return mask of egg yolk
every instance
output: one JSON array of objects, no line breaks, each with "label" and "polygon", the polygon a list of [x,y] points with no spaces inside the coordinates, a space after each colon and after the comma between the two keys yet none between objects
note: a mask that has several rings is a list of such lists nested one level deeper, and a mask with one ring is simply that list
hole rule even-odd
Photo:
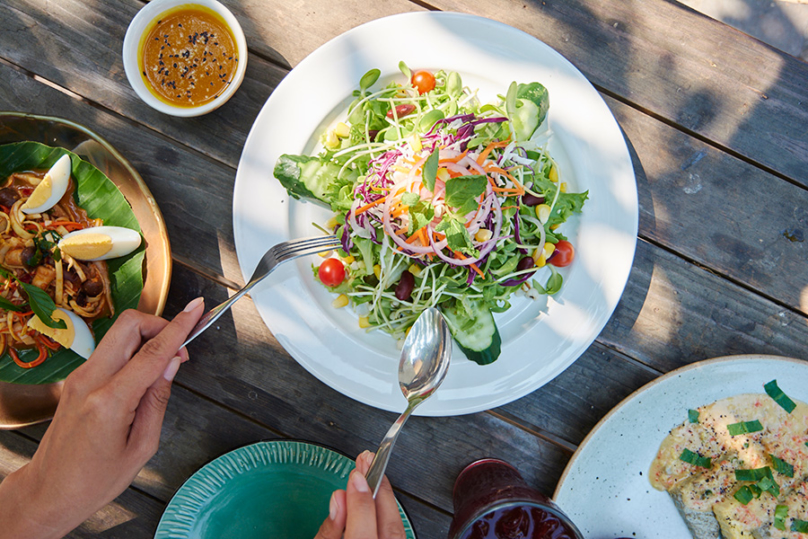
[{"label": "egg yolk", "polygon": [[65,348],[70,348],[74,342],[75,332],[72,321],[69,316],[58,309],[55,309],[51,316],[55,320],[60,320],[64,321],[66,325],[66,329],[51,328],[44,323],[38,316],[34,315],[28,322],[28,326],[42,334],[47,336],[61,345]]},{"label": "egg yolk", "polygon": [[69,237],[64,239],[59,243],[59,247],[62,252],[73,258],[80,260],[88,260],[100,257],[109,252],[113,246],[113,242],[111,237],[105,234],[95,233],[86,233]]},{"label": "egg yolk", "polygon": [[52,193],[52,180],[50,175],[46,175],[42,181],[36,187],[22,208],[26,209],[31,208],[36,208],[43,205],[50,197]]}]

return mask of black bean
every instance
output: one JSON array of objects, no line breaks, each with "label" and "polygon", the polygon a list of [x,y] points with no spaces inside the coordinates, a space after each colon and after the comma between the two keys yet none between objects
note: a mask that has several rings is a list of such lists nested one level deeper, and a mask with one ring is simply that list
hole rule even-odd
[{"label": "black bean", "polygon": [[401,276],[400,280],[395,290],[395,294],[396,298],[402,301],[405,301],[410,299],[415,283],[413,274],[408,271],[404,271]]},{"label": "black bean", "polygon": [[19,193],[15,190],[11,188],[4,188],[0,190],[0,205],[10,208],[18,201],[20,197]]},{"label": "black bean", "polygon": [[535,196],[530,193],[525,193],[522,197],[521,201],[523,205],[530,206],[535,206],[541,204],[545,202],[545,197],[539,197]]},{"label": "black bean", "polygon": [[35,265],[35,263],[32,263],[32,260],[35,256],[37,252],[36,248],[32,246],[29,246],[24,248],[21,254],[21,259],[24,264],[30,266]]},{"label": "black bean", "polygon": [[82,286],[82,290],[87,296],[92,297],[96,296],[103,291],[103,285],[100,281],[96,280],[89,280],[89,279],[84,282]]},{"label": "black bean", "polygon": [[526,256],[519,261],[517,265],[517,271],[521,271],[530,269],[535,267],[535,262],[532,257]]}]

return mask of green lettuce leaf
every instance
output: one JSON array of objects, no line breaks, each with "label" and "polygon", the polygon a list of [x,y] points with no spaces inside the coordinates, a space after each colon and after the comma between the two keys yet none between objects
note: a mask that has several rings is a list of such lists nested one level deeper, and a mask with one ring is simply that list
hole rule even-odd
[{"label": "green lettuce leaf", "polygon": [[[72,162],[72,177],[78,182],[74,196],[77,203],[93,218],[101,218],[105,225],[127,227],[142,232],[129,204],[115,185],[99,170],[76,155],[61,148],[54,148],[34,142],[22,142],[0,146],[0,181],[14,172],[29,170],[44,170],[50,168],[63,154],[70,154]],[[137,307],[143,287],[143,269],[145,245],[141,245],[137,250],[127,256],[107,261],[111,285],[112,300],[115,306],[116,316],[124,310]],[[43,384],[55,382],[63,379],[85,360],[69,349],[60,349],[41,365],[32,369],[23,369],[17,366],[7,353],[0,357],[0,381],[24,384]],[[93,322],[92,327],[96,342],[100,341],[116,318],[102,318]],[[19,358],[25,362],[33,361],[38,354],[35,349],[19,352]]]}]

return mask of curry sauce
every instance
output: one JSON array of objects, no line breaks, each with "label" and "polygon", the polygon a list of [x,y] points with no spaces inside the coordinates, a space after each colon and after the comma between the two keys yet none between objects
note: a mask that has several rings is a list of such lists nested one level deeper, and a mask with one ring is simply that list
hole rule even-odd
[{"label": "curry sauce", "polygon": [[155,96],[171,105],[185,107],[194,107],[213,101],[230,85],[235,74],[238,61],[236,41],[228,26],[219,16],[209,9],[195,5],[184,5],[162,14],[141,41],[140,54],[141,72],[147,85]]}]

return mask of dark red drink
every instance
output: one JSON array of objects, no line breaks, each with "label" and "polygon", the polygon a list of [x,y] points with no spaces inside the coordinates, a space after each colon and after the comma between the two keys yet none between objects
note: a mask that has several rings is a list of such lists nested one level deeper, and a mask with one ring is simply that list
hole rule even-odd
[{"label": "dark red drink", "polygon": [[528,486],[517,470],[503,461],[496,459],[483,459],[468,466],[461,472],[455,483],[453,495],[455,515],[449,531],[449,539],[584,539],[576,527],[550,499]]}]

